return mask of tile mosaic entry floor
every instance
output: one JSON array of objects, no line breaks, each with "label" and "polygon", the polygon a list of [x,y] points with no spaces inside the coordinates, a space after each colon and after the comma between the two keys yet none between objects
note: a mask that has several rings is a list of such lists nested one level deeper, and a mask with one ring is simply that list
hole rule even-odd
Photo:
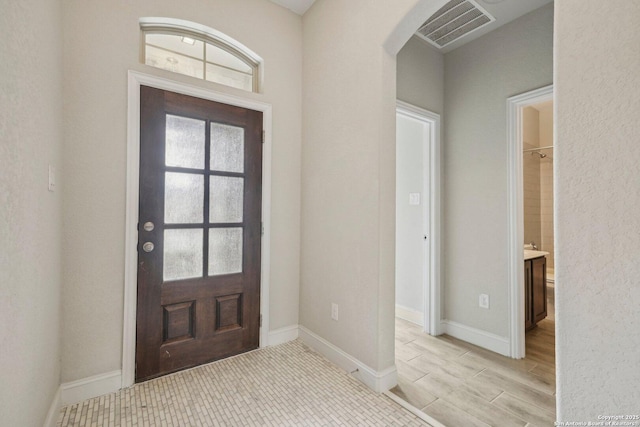
[{"label": "tile mosaic entry floor", "polygon": [[127,389],[62,408],[58,420],[58,426],[283,426],[427,426],[424,422],[382,394],[377,394],[318,354],[297,340],[288,343],[259,350],[139,384]]}]

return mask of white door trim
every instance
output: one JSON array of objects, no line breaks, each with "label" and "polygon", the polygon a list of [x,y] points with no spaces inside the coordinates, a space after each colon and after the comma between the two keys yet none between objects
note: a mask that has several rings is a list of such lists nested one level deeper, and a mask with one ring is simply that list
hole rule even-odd
[{"label": "white door trim", "polygon": [[262,218],[264,230],[261,245],[261,277],[260,306],[262,321],[260,332],[260,348],[268,346],[269,316],[270,236],[272,119],[272,109],[271,105],[257,101],[238,97],[130,70],[128,76],[127,164],[126,212],[125,225],[125,262],[124,295],[123,345],[122,364],[122,388],[134,385],[135,377],[136,316],[137,290],[137,234],[139,187],[140,129],[140,86],[143,85],[236,106],[263,112],[263,127],[265,134],[263,149],[262,200]]},{"label": "white door trim", "polygon": [[440,115],[398,100],[396,106],[396,112],[405,116],[429,123],[431,144],[429,150],[425,154],[425,161],[428,157],[429,168],[424,177],[424,188],[429,190],[429,196],[426,201],[428,205],[428,215],[430,220],[426,220],[425,229],[429,243],[429,259],[424,264],[424,289],[423,294],[424,298],[423,307],[428,308],[424,310],[424,330],[431,335],[439,335],[441,319],[441,291],[440,274],[441,270],[440,231],[440,222],[441,218],[440,211],[440,185],[441,181],[440,174],[441,155],[440,138]]},{"label": "white door trim", "polygon": [[524,249],[523,163],[522,110],[527,106],[553,99],[554,85],[550,85],[538,89],[514,96],[507,99],[507,142],[508,164],[508,205],[509,209],[508,234],[509,243],[508,254],[508,270],[509,338],[510,356],[517,359],[525,357],[524,278]]}]

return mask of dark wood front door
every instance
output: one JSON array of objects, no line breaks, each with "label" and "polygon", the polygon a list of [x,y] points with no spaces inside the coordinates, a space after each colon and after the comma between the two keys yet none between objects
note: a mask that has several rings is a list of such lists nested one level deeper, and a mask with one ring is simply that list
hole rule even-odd
[{"label": "dark wood front door", "polygon": [[143,86],[141,90],[140,145],[140,190],[138,236],[138,282],[137,303],[136,382],[257,348],[259,343],[262,141],[262,113]]}]

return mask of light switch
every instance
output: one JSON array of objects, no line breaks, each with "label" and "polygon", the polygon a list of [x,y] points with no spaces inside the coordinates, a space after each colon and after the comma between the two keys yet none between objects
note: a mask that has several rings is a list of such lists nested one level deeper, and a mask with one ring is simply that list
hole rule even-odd
[{"label": "light switch", "polygon": [[49,164],[48,171],[48,190],[52,193],[55,189],[55,170],[54,166],[50,165]]},{"label": "light switch", "polygon": [[412,205],[420,205],[420,193],[409,193],[409,204]]}]

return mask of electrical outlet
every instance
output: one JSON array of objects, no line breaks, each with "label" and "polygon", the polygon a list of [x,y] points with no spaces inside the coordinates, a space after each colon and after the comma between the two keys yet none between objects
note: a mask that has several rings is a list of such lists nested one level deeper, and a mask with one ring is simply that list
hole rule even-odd
[{"label": "electrical outlet", "polygon": [[479,307],[482,308],[489,309],[490,300],[489,299],[489,295],[485,294],[480,294],[479,297]]},{"label": "electrical outlet", "polygon": [[339,314],[339,310],[338,305],[339,304],[333,303],[331,305],[331,316],[332,320],[338,321]]}]

